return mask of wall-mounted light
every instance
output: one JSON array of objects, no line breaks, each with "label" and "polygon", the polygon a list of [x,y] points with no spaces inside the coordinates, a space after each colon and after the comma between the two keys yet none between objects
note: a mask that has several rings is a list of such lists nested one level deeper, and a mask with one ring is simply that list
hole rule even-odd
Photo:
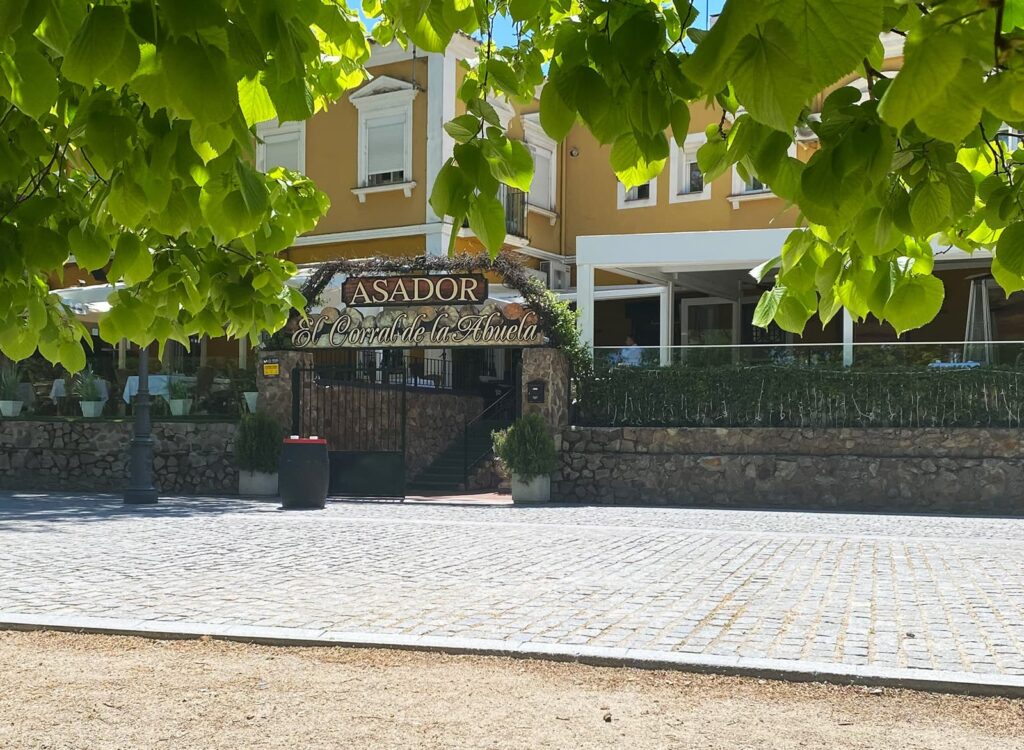
[{"label": "wall-mounted light", "polygon": [[575,147],[572,147],[569,151],[569,155],[574,158],[578,156],[579,154],[579,149]]}]

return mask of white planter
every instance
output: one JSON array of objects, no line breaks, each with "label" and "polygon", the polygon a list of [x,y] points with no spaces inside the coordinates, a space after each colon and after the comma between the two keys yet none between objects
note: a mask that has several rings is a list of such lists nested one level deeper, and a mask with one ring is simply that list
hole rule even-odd
[{"label": "white planter", "polygon": [[83,416],[89,418],[95,418],[101,416],[105,403],[104,401],[81,401],[80,406]]},{"label": "white planter", "polygon": [[192,399],[171,399],[168,401],[172,416],[185,416],[190,413],[193,401]]},{"label": "white planter", "polygon": [[240,470],[239,475],[239,495],[252,496],[276,496],[278,492],[278,473],[253,472]]},{"label": "white planter", "polygon": [[244,392],[244,397],[249,413],[255,413],[257,408],[258,392]]},{"label": "white planter", "polygon": [[541,503],[550,501],[550,475],[540,475],[526,481],[513,473],[511,481],[511,495],[514,503]]},{"label": "white planter", "polygon": [[19,416],[22,409],[23,403],[22,401],[16,401],[0,400],[0,416],[9,417],[15,417]]}]

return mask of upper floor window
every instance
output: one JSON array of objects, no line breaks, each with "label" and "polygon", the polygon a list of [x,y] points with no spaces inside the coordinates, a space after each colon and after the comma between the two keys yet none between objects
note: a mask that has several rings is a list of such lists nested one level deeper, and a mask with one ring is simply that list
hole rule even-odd
[{"label": "upper floor window", "polygon": [[672,149],[670,171],[670,202],[678,202],[709,199],[711,195],[711,184],[705,182],[704,176],[697,163],[697,151],[706,141],[706,136],[701,133],[688,136],[683,147],[676,146]]},{"label": "upper floor window", "polygon": [[643,207],[656,205],[657,201],[657,178],[654,178],[646,183],[626,189],[622,182],[617,182],[617,204],[619,209],[626,208]]},{"label": "upper floor window", "polygon": [[257,129],[258,140],[256,154],[256,166],[259,171],[267,172],[278,166],[299,173],[305,173],[305,122],[287,122],[280,124],[275,120],[267,122],[258,124]]},{"label": "upper floor window", "polygon": [[996,133],[996,139],[1003,147],[1006,152],[1012,153],[1024,143],[1024,132],[1005,126]]},{"label": "upper floor window", "polygon": [[349,97],[358,112],[357,186],[352,191],[364,202],[367,193],[401,189],[408,197],[415,186],[412,174],[413,127],[413,101],[418,91],[411,83],[384,76],[375,79]]},{"label": "upper floor window", "polygon": [[554,211],[556,207],[556,187],[557,183],[556,166],[556,144],[543,130],[539,122],[539,114],[535,113],[522,116],[523,128],[526,142],[532,154],[534,163],[534,173],[527,201],[529,206],[535,209],[539,209],[541,213]]},{"label": "upper floor window", "polygon": [[767,192],[769,189],[763,182],[754,175],[750,175],[747,179],[742,182],[741,192],[746,193],[754,193]]}]

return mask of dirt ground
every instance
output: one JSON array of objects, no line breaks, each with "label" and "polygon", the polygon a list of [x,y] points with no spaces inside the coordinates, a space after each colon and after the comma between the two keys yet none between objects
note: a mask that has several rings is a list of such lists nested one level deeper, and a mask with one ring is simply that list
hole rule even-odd
[{"label": "dirt ground", "polygon": [[669,672],[605,668],[497,658],[338,648],[279,648],[210,641],[161,641],[109,636],[0,632],[0,748],[18,749],[267,748],[697,748],[704,750],[747,748],[971,748],[1024,748],[1024,701],[968,698],[901,691],[778,682]]}]

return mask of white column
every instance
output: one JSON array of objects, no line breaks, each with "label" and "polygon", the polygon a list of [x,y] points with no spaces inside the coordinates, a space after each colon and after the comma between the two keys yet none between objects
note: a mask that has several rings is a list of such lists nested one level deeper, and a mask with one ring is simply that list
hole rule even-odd
[{"label": "white column", "polygon": [[456,61],[453,53],[430,53],[427,58],[428,75],[427,82],[426,165],[425,201],[426,221],[441,225],[441,232],[427,232],[425,254],[439,256],[447,255],[451,228],[443,223],[444,217],[438,217],[431,207],[429,200],[437,175],[445,161],[453,154],[454,141],[443,128],[444,123],[455,116],[455,77]]},{"label": "white column", "polygon": [[673,308],[672,303],[674,295],[674,286],[670,283],[661,289],[660,298],[659,340],[660,350],[660,365],[665,366],[671,364],[671,347],[673,340]]},{"label": "white column", "polygon": [[246,337],[242,337],[239,339],[238,360],[238,365],[239,369],[243,370],[247,368],[248,345],[248,341]]},{"label": "white column", "polygon": [[577,309],[579,314],[578,320],[581,341],[585,345],[593,349],[595,324],[594,273],[594,267],[590,265],[577,265]]},{"label": "white column", "polygon": [[845,367],[852,366],[854,359],[854,321],[849,311],[844,308],[842,312],[843,318],[843,363]]},{"label": "white column", "polygon": [[207,335],[203,334],[200,339],[200,367],[206,367],[208,360],[208,345],[209,339]]},{"label": "white column", "polygon": [[117,354],[118,352],[118,368],[122,370],[127,370],[128,339],[122,338],[118,343]]}]

